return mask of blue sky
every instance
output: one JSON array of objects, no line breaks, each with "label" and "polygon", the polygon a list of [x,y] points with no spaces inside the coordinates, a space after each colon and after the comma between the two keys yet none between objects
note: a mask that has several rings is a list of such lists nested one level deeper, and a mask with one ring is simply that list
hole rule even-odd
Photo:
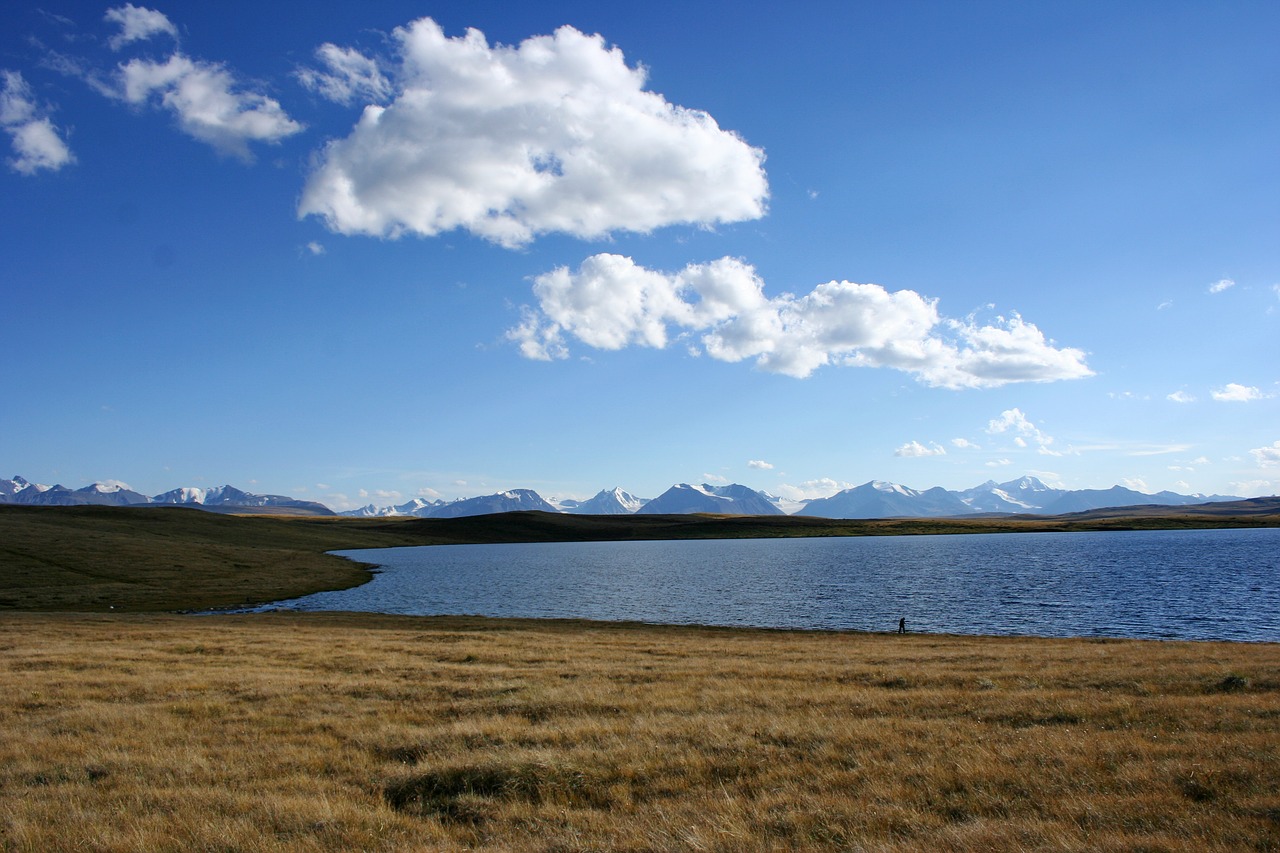
[{"label": "blue sky", "polygon": [[585,497],[613,485],[650,498],[676,482],[738,482],[792,498],[819,497],[873,479],[956,489],[1030,473],[1059,486],[1257,495],[1280,491],[1280,226],[1280,8],[1273,3],[796,3],[658,3],[98,4],[10,3],[1,28],[0,313],[10,338],[0,371],[0,473],[75,486],[116,478],[143,492],[223,484],[320,500],[337,508],[530,487],[549,497]]}]

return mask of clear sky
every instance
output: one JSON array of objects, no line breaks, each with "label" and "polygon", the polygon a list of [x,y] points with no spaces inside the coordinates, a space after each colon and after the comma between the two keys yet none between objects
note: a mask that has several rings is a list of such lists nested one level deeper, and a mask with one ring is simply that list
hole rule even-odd
[{"label": "clear sky", "polygon": [[1280,491],[1280,11],[1275,2],[706,2],[174,3],[142,6],[19,0],[0,14],[0,315],[9,340],[0,363],[0,475],[77,487],[115,478],[144,493],[225,483],[347,507],[533,487],[546,497],[586,497],[614,485],[650,498],[677,482],[735,482],[794,498],[822,496],[873,479],[957,489],[1031,473],[1059,487],[1259,495]]}]

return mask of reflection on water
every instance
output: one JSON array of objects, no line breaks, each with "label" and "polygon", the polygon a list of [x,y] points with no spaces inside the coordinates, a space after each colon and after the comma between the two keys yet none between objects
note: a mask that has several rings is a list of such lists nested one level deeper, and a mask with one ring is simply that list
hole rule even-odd
[{"label": "reflection on water", "polygon": [[371,583],[351,590],[316,594],[274,606],[309,610],[354,610],[404,614],[471,614],[495,616],[557,617],[817,629],[894,630],[903,616],[909,630],[937,632],[1280,641],[1280,530],[1239,530],[957,535],[767,540],[731,540],[440,546],[348,551],[341,554],[386,567]]}]

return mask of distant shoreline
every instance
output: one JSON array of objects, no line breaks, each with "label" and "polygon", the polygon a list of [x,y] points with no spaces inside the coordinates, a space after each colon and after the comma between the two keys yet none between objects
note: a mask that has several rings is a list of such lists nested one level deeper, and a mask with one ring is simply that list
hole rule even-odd
[{"label": "distant shoreline", "polygon": [[1280,498],[1187,508],[1134,507],[1053,517],[915,518],[854,520],[791,516],[648,515],[600,516],[521,512],[447,519],[302,517],[222,514],[179,508],[79,506],[75,507],[0,506],[0,611],[138,612],[195,611],[248,607],[363,584],[372,576],[368,566],[329,553],[341,550],[448,544],[961,534],[1280,527]]}]

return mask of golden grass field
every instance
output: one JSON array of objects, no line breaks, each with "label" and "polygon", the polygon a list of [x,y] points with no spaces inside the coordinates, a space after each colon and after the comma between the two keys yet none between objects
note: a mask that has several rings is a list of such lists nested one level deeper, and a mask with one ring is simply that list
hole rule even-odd
[{"label": "golden grass field", "polygon": [[569,622],[303,614],[236,616],[10,614],[0,622],[0,845],[8,851],[422,851],[471,849],[523,851],[978,850],[1146,851],[1269,850],[1280,848],[1280,645],[1155,642],[728,630]]}]

